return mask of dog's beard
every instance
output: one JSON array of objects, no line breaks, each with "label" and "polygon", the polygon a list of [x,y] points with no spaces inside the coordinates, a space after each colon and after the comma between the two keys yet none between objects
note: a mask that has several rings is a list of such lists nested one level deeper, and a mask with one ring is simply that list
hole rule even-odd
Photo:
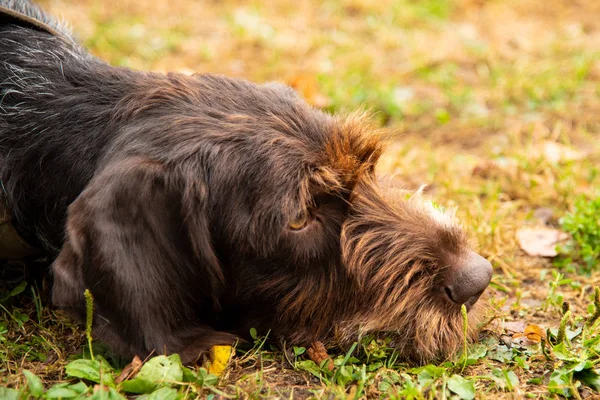
[{"label": "dog's beard", "polygon": [[397,349],[401,359],[419,364],[446,358],[460,349],[464,342],[476,338],[486,307],[482,301],[475,302],[468,312],[466,338],[460,305],[452,302],[444,293],[443,276],[452,273],[452,265],[447,265],[449,258],[445,254],[459,254],[468,248],[467,239],[451,214],[441,219],[439,210],[424,206],[421,198],[393,197],[369,184],[358,188],[354,200],[351,213],[344,225],[342,233],[342,253],[345,266],[358,282],[360,305],[353,318],[342,323],[338,330],[338,339],[347,344],[357,340],[362,335],[374,333],[391,339],[391,345]]},{"label": "dog's beard", "polygon": [[470,342],[476,339],[488,308],[485,301],[479,301],[472,306],[467,315],[466,337],[464,327],[465,321],[462,315],[460,306],[448,304],[438,300],[434,294],[428,292],[430,286],[417,284],[412,286],[403,293],[399,301],[387,301],[380,299],[375,300],[375,304],[364,303],[364,310],[351,319],[340,323],[336,330],[336,342],[343,347],[348,347],[354,342],[360,341],[365,335],[373,335],[387,342],[388,346],[396,349],[400,360],[416,364],[423,364],[434,361],[442,361],[449,358],[463,347],[465,341]]}]

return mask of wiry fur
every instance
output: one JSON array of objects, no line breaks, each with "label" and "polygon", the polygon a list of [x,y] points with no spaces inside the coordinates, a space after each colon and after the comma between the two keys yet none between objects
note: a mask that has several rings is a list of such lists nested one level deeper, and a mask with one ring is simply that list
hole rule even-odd
[{"label": "wiry fur", "polygon": [[[459,305],[448,303],[442,294],[444,276],[451,273],[468,248],[467,239],[462,231],[450,215],[443,218],[436,215],[439,211],[432,212],[430,203],[426,202],[418,195],[407,198],[406,194],[382,192],[372,180],[365,180],[353,193],[351,213],[342,231],[342,253],[346,264],[362,284],[359,293],[365,294],[361,301],[362,314],[358,309],[348,331],[351,338],[354,325],[358,325],[363,332],[385,332],[394,338],[394,343],[404,357],[417,362],[423,362],[441,356],[440,348],[450,353],[464,341]],[[476,325],[481,320],[482,304],[477,302],[469,315],[469,335],[472,339],[477,332]]]},{"label": "wiry fur", "polygon": [[[144,356],[153,351],[180,352],[184,361],[191,361],[213,344],[231,343],[236,336],[246,337],[251,327],[298,346],[316,341],[346,345],[369,331],[390,335],[404,359],[421,362],[449,355],[462,341],[461,307],[444,296],[444,283],[458,271],[469,248],[463,233],[450,215],[441,217],[417,195],[412,197],[377,186],[373,169],[382,150],[381,140],[360,115],[335,117],[309,107],[288,88],[277,84],[260,85],[213,75],[154,74],[112,67],[86,53],[68,37],[58,37],[11,24],[0,26],[0,178],[18,230],[24,237],[58,256],[53,266],[54,279],[53,302],[82,320],[85,316],[83,291],[90,288],[95,300],[94,333],[121,354]],[[0,0],[2,4],[61,28],[29,2]],[[304,210],[310,213],[311,221],[303,230],[289,230],[288,223]],[[481,306],[477,302],[469,314],[471,338],[481,317]]]},{"label": "wiry fur", "polygon": [[49,16],[29,0],[0,0],[0,6],[9,9],[38,21],[44,24],[53,30],[62,34],[67,40],[71,40],[72,34],[71,30],[68,24],[58,20]]}]

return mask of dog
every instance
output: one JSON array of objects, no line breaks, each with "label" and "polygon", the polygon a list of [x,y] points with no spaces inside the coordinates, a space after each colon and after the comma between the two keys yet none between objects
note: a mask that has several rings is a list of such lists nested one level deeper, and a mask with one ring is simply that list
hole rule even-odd
[{"label": "dog", "polygon": [[452,214],[424,199],[423,195],[382,186],[375,177],[375,167],[385,140],[363,114],[332,115],[310,107],[291,89],[278,83],[257,84],[215,75],[160,74],[113,67],[89,54],[73,38],[69,30],[27,0],[0,0],[0,174],[5,204],[16,232],[28,243],[54,257],[52,303],[80,321],[85,321],[84,291],[89,288],[94,300],[93,333],[119,355],[144,357],[154,352],[179,353],[184,363],[191,363],[214,345],[232,344],[237,338],[248,338],[250,328],[291,345],[306,346],[316,342],[344,348],[368,333],[390,338],[402,360],[417,364],[447,358],[464,343],[462,305],[468,307],[468,339],[476,338],[485,307],[479,299],[491,280],[492,268],[490,262],[471,250],[465,232]]}]

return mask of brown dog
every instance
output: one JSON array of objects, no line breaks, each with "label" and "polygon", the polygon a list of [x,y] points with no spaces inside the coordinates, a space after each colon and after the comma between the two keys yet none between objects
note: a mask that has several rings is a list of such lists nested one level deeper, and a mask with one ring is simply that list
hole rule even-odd
[{"label": "brown dog", "polygon": [[237,336],[246,337],[251,327],[294,345],[315,343],[347,345],[366,333],[377,332],[391,337],[403,359],[418,362],[444,357],[456,350],[463,339],[460,305],[469,307],[469,335],[473,337],[481,317],[479,297],[490,282],[491,265],[469,249],[465,236],[453,217],[415,195],[379,188],[373,170],[382,149],[381,140],[360,116],[336,117],[311,108],[286,87],[276,84],[260,85],[213,75],[153,74],[112,67],[88,54],[70,38],[69,33],[27,1],[0,0],[13,14],[0,20],[0,176],[16,229],[24,238],[49,252],[61,250],[52,267],[54,277],[53,302],[84,320],[84,290],[89,288],[95,299],[94,333],[120,354],[145,356],[153,351],[179,352],[188,363],[212,345],[232,343]]}]

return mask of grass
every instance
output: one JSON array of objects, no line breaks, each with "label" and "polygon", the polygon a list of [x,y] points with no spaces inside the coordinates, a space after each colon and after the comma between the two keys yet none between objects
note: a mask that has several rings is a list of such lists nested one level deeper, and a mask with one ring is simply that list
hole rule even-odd
[{"label": "grass", "polygon": [[597,269],[600,265],[600,225],[599,221],[600,211],[600,194],[597,198],[590,200],[583,196],[577,199],[574,207],[574,211],[565,215],[559,222],[563,229],[570,234],[571,238],[565,245],[560,248],[562,256],[556,260],[555,265],[562,267],[566,267],[576,271],[590,272]]},{"label": "grass", "polygon": [[[70,21],[90,51],[116,65],[153,70],[208,71],[260,81],[305,82],[299,89],[310,100],[316,97],[331,112],[364,107],[375,110],[377,121],[396,136],[377,168],[382,178],[413,189],[427,182],[427,194],[443,206],[455,206],[478,251],[492,262],[495,272],[491,287],[492,322],[485,327],[479,341],[445,362],[417,368],[400,363],[386,340],[366,336],[351,353],[333,353],[333,371],[308,359],[304,348],[276,350],[258,336],[251,348],[238,348],[228,368],[219,379],[203,368],[185,369],[176,358],[154,358],[136,383],[113,384],[126,360],[109,359],[99,343],[93,342],[93,362],[85,332],[49,307],[49,289],[43,280],[32,286],[14,284],[0,305],[0,398],[119,398],[134,395],[132,388],[152,392],[147,398],[477,398],[584,398],[598,395],[600,384],[599,260],[600,166],[600,33],[599,6],[593,2],[523,0],[325,1],[321,2],[251,1],[196,2],[179,0],[128,0],[109,5],[99,0],[45,0],[44,6]],[[524,255],[514,234],[520,228],[542,225],[558,228],[571,235],[555,260]]]}]

